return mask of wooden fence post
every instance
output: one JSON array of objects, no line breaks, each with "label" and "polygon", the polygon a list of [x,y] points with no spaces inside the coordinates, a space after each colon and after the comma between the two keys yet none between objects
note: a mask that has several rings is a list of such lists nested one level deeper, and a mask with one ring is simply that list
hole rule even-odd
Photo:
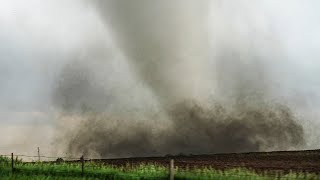
[{"label": "wooden fence post", "polygon": [[84,156],[82,155],[80,159],[81,163],[82,173],[81,171],[82,178],[84,175]]},{"label": "wooden fence post", "polygon": [[12,174],[14,173],[14,162],[13,153],[11,153],[11,162]]},{"label": "wooden fence post", "polygon": [[38,146],[37,150],[38,148],[38,160],[40,163],[40,148]]},{"label": "wooden fence post", "polygon": [[169,171],[170,175],[170,180],[174,180],[174,161],[172,158],[170,161]]}]

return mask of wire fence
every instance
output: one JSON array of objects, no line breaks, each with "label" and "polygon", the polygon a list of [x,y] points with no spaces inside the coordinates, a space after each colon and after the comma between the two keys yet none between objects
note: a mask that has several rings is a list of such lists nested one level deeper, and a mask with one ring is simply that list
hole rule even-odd
[{"label": "wire fence", "polygon": [[[122,159],[111,159],[103,158],[99,159],[95,158],[84,158],[83,156],[79,157],[61,156],[54,156],[34,155],[16,154],[10,153],[12,154],[0,154],[0,157],[6,157],[11,158],[12,172],[13,174],[17,168],[14,164],[18,161],[23,162],[29,163],[28,162],[20,160],[21,157],[26,158],[30,158],[33,160],[30,162],[54,163],[58,164],[62,162],[72,162],[81,163],[81,175],[84,176],[85,174],[85,169],[88,170],[97,169],[105,167],[104,163],[109,160],[113,161],[116,160],[124,160]],[[291,179],[291,177],[287,177],[282,174],[264,174],[260,175],[252,173],[245,174],[240,172],[236,172],[230,173],[223,170],[213,170],[218,174],[222,176],[229,177],[237,177],[247,179],[251,179],[254,177],[261,176],[258,178],[273,179]],[[167,165],[169,168],[168,172],[161,176],[157,176],[149,175],[146,177],[153,179],[157,179],[162,178],[167,176],[170,177],[174,177],[174,174],[178,174],[180,175],[187,174],[191,174],[193,173],[201,177],[201,174],[206,175],[206,172],[200,171],[195,171],[191,169],[187,169],[176,166],[172,163],[169,160]],[[130,172],[134,166],[132,166],[133,162],[127,162],[123,167],[123,172]],[[128,173],[129,174],[117,174],[114,176],[133,177],[144,177],[144,174],[138,175],[132,174]],[[306,179],[307,175],[294,176],[294,179]],[[265,169],[274,168],[273,166],[268,167],[264,166]],[[197,164],[197,163],[201,164],[203,162],[192,162],[192,164]],[[319,175],[312,179],[320,179]],[[100,164],[98,160],[102,160]],[[187,163],[186,160],[182,162]],[[235,166],[230,168],[236,168]],[[89,164],[88,162],[93,162]],[[92,164],[92,163],[96,163],[97,164]],[[159,164],[163,165],[162,163]]]},{"label": "wire fence", "polygon": [[[24,161],[29,162],[25,160],[27,159],[34,161],[39,161],[40,158],[42,162],[52,161],[53,162],[59,159],[62,159],[64,161],[75,161],[80,160],[80,157],[76,157],[62,156],[47,156],[39,155],[41,156],[33,155],[16,154],[13,155],[14,156],[15,160],[17,157],[19,160],[23,160],[21,159],[18,158],[25,158],[23,159]],[[11,157],[12,155],[7,154],[0,154],[0,156],[5,157]],[[85,161],[92,160],[87,158],[86,158]]]}]

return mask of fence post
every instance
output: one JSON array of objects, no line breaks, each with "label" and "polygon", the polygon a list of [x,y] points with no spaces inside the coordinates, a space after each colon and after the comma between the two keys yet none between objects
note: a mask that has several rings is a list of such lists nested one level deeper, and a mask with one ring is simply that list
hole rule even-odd
[{"label": "fence post", "polygon": [[83,178],[84,174],[84,156],[82,155],[80,159],[81,163],[81,167],[82,169],[81,174]]},{"label": "fence post", "polygon": [[38,148],[38,160],[40,163],[40,148],[38,146],[37,150]]},{"label": "fence post", "polygon": [[172,158],[170,161],[169,171],[170,175],[170,180],[174,180],[174,161]]},{"label": "fence post", "polygon": [[14,173],[14,162],[13,153],[11,153],[11,162],[12,174]]}]

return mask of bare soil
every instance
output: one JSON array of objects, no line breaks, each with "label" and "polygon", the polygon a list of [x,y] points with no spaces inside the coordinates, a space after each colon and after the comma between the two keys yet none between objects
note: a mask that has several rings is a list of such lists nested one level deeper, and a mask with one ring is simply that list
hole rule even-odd
[{"label": "bare soil", "polygon": [[189,168],[189,169],[196,168],[201,168],[210,167],[222,170],[232,168],[239,168],[239,167],[251,169],[259,172],[272,171],[280,171],[287,172],[291,171],[298,172],[311,172],[319,174],[320,172],[320,150],[306,150],[304,151],[288,151],[266,152],[235,153],[227,154],[198,155],[180,156],[152,157],[140,157],[130,158],[112,159],[108,159],[90,160],[93,161],[100,162],[106,164],[117,166],[134,166],[143,163],[148,164],[150,163],[155,164],[159,164],[163,165],[168,166],[170,158],[175,160],[175,165],[182,169]]}]

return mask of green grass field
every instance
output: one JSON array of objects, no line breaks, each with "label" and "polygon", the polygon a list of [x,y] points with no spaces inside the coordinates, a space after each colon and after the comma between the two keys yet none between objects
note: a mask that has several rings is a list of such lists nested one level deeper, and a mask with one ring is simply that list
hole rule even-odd
[{"label": "green grass field", "polygon": [[[81,165],[78,163],[62,163],[58,164],[40,163],[25,163],[21,161],[15,161],[15,170],[12,175],[11,162],[9,158],[0,157],[0,179],[29,179],[66,179],[68,180],[75,179],[132,179],[136,180],[143,179],[168,179],[169,176],[167,167],[149,164],[141,164],[140,166],[132,167],[115,167],[87,162],[86,161],[84,175],[82,178]],[[284,175],[282,173],[278,173],[271,175],[266,172],[265,175],[259,175],[247,169],[232,169],[223,171],[210,168],[189,170],[181,170],[176,167],[175,179],[229,179],[233,180],[238,179],[242,180],[251,179],[320,179],[320,176],[315,174],[295,173],[292,172]]]}]

